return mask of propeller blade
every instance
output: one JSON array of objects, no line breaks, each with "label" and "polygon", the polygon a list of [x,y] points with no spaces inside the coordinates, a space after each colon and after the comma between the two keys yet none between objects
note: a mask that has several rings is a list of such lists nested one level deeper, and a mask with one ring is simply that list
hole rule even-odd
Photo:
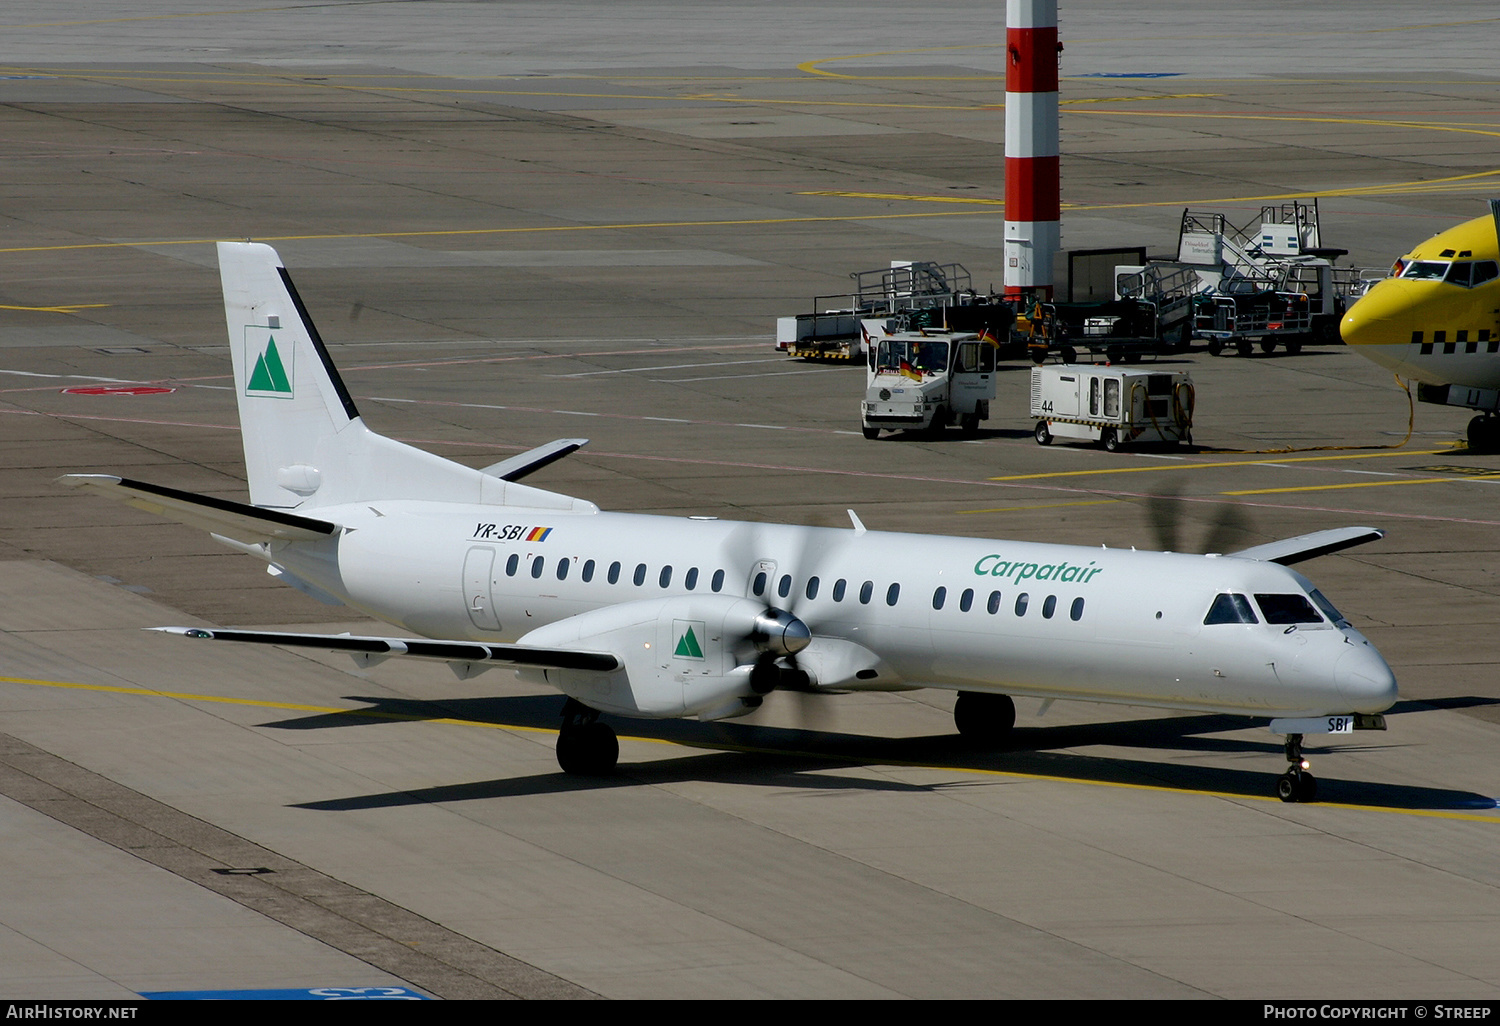
[{"label": "propeller blade", "polygon": [[1242,544],[1244,536],[1250,533],[1251,529],[1249,519],[1240,507],[1227,503],[1218,507],[1214,521],[1205,539],[1202,552],[1223,553],[1231,551]]},{"label": "propeller blade", "polygon": [[1179,535],[1178,527],[1181,513],[1177,486],[1173,484],[1160,493],[1148,497],[1146,503],[1147,516],[1156,538],[1157,548],[1161,551],[1177,552],[1181,550],[1178,543]]},{"label": "propeller blade", "polygon": [[1174,482],[1166,485],[1147,498],[1145,506],[1149,523],[1154,533],[1158,549],[1162,551],[1205,553],[1223,553],[1231,551],[1243,544],[1244,536],[1252,532],[1252,526],[1242,507],[1229,503],[1222,503],[1215,507],[1211,521],[1200,545],[1196,547],[1182,546],[1182,524],[1185,508],[1178,485]]}]

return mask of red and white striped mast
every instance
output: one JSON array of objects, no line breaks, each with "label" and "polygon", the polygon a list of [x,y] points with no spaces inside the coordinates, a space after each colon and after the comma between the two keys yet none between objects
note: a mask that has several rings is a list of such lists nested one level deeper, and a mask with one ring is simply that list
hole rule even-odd
[{"label": "red and white striped mast", "polygon": [[1060,246],[1060,181],[1058,111],[1058,75],[1059,53],[1056,0],[1007,0],[1007,62],[1005,112],[1005,294],[1013,300],[1028,292],[1053,295],[1053,259]]}]

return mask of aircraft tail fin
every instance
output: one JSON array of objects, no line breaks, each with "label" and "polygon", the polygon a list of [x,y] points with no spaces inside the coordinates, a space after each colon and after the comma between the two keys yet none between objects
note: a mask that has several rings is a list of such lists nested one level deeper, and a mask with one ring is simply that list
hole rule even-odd
[{"label": "aircraft tail fin", "polygon": [[265,244],[218,242],[218,254],[251,501],[255,506],[282,509],[308,508],[385,499],[419,499],[595,511],[592,503],[514,483],[377,434],[366,427],[277,252]]},{"label": "aircraft tail fin", "polygon": [[[360,417],[277,253],[264,244],[220,242],[217,248],[251,499],[258,506],[293,507],[304,504],[329,481],[331,449]],[[341,455],[347,460],[349,445]]]}]

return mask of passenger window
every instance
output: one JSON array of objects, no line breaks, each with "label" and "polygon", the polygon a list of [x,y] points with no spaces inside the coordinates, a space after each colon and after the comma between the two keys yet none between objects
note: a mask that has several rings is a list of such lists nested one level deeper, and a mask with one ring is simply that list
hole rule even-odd
[{"label": "passenger window", "polygon": [[581,576],[584,583],[588,583],[592,581],[594,574],[596,565],[594,560],[591,559],[586,561],[583,567]]},{"label": "passenger window", "polygon": [[789,596],[791,587],[791,579],[789,575],[783,575],[779,582],[777,591],[779,597],[786,598]]},{"label": "passenger window", "polygon": [[987,612],[992,615],[997,614],[1000,607],[1001,599],[1001,593],[998,591],[992,591],[988,599],[987,606]]},{"label": "passenger window", "polygon": [[1043,619],[1049,619],[1053,617],[1056,609],[1056,596],[1050,595],[1043,601],[1042,612]]},{"label": "passenger window", "polygon": [[1083,614],[1085,601],[1082,597],[1077,597],[1073,602],[1070,609],[1070,618],[1074,621],[1080,621]]},{"label": "passenger window", "polygon": [[832,595],[834,602],[842,602],[845,596],[847,584],[846,579],[840,579],[835,582]]},{"label": "passenger window", "polygon": [[819,589],[820,582],[818,577],[814,576],[808,580],[805,590],[805,597],[809,600],[816,599]]},{"label": "passenger window", "polygon": [[633,579],[634,585],[638,587],[643,585],[647,572],[647,568],[646,564],[642,563],[637,565],[634,572]]},{"label": "passenger window", "polygon": [[685,576],[684,583],[685,588],[690,591],[695,590],[699,574],[698,568],[694,567],[689,569]]},{"label": "passenger window", "polygon": [[659,586],[664,589],[669,588],[674,568],[669,565],[662,567],[659,577]]},{"label": "passenger window", "polygon": [[534,578],[540,578],[542,574],[544,566],[544,557],[538,556],[534,558],[531,569],[531,576]]},{"label": "passenger window", "polygon": [[974,589],[965,589],[960,598],[960,610],[967,613],[971,609],[974,596]]},{"label": "passenger window", "polygon": [[613,585],[618,583],[622,567],[620,562],[616,561],[610,565],[607,575],[607,580],[609,584]]},{"label": "passenger window", "polygon": [[862,584],[859,594],[859,600],[861,604],[869,604],[873,595],[873,581],[867,581]]},{"label": "passenger window", "polygon": [[944,605],[946,597],[946,587],[938,587],[935,591],[933,596],[932,605],[934,610],[941,610]]},{"label": "passenger window", "polygon": [[568,575],[571,563],[570,559],[564,557],[559,560],[556,573],[557,579],[561,581],[566,579]]},{"label": "passenger window", "polygon": [[519,561],[519,555],[514,553],[509,556],[506,565],[506,572],[507,576],[514,577],[518,571]]},{"label": "passenger window", "polygon": [[892,607],[896,605],[899,598],[900,586],[898,583],[892,583],[888,589],[886,599],[887,605]]},{"label": "passenger window", "polygon": [[1227,593],[1216,597],[1204,621],[1205,625],[1233,623],[1252,624],[1259,622],[1252,609],[1247,596]]},{"label": "passenger window", "polygon": [[1300,594],[1264,594],[1256,593],[1255,598],[1267,623],[1275,625],[1325,622],[1307,597]]},{"label": "passenger window", "polygon": [[759,596],[764,594],[767,582],[767,575],[764,571],[760,571],[755,577],[752,590],[754,595]]},{"label": "passenger window", "polygon": [[1029,602],[1029,597],[1028,593],[1022,593],[1017,596],[1014,608],[1015,615],[1019,617],[1024,616]]},{"label": "passenger window", "polygon": [[717,569],[714,574],[711,581],[711,590],[716,593],[721,592],[725,578],[725,571],[721,569]]}]

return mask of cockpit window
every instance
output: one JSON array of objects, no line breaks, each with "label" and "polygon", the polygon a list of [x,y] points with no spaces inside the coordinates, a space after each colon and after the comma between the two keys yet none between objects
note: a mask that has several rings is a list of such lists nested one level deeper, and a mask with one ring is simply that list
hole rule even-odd
[{"label": "cockpit window", "polygon": [[1312,623],[1321,623],[1325,621],[1307,597],[1301,594],[1264,594],[1256,593],[1255,598],[1267,623],[1278,625]]},{"label": "cockpit window", "polygon": [[1340,626],[1348,626],[1348,621],[1319,590],[1313,589],[1310,594],[1314,603],[1330,621]]},{"label": "cockpit window", "polygon": [[1439,280],[1461,287],[1473,287],[1500,277],[1500,264],[1493,260],[1459,261],[1413,261],[1396,272],[1400,277],[1408,279]]},{"label": "cockpit window", "polygon": [[1408,279],[1442,280],[1447,274],[1451,264],[1446,261],[1429,261],[1417,260],[1407,265],[1403,271],[1402,278]]},{"label": "cockpit window", "polygon": [[1254,624],[1259,622],[1247,597],[1243,595],[1225,593],[1216,597],[1204,621],[1205,625],[1234,623],[1245,624]]}]

